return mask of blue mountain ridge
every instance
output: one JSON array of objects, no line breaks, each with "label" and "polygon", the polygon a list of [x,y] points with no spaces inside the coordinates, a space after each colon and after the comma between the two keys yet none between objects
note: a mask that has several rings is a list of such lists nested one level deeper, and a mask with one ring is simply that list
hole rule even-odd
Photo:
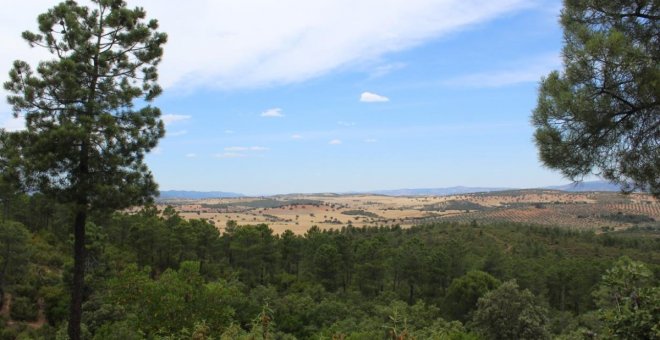
[{"label": "blue mountain ridge", "polygon": [[[427,188],[382,190],[349,192],[343,194],[373,194],[389,196],[445,196],[484,192],[493,192],[502,191],[519,190],[519,188],[489,187],[477,187],[455,186],[456,187],[436,188]],[[612,192],[616,192],[621,191],[620,186],[606,181],[587,181],[562,185],[542,187],[533,189],[539,189],[554,190],[570,192],[589,192],[593,191]],[[160,191],[160,199],[195,199],[218,198],[231,198],[246,197],[246,195],[240,193],[217,191],[204,192],[200,191],[170,190]]]}]

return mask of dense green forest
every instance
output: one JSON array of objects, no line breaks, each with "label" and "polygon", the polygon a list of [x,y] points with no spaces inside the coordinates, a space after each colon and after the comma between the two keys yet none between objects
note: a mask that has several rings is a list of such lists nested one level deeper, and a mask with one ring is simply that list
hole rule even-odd
[{"label": "dense green forest", "polygon": [[[514,224],[429,224],[406,229],[395,227],[356,228],[349,226],[327,232],[312,226],[304,236],[287,232],[276,236],[267,225],[238,225],[232,222],[222,231],[206,220],[184,220],[170,207],[161,212],[151,206],[136,212],[93,215],[88,222],[87,252],[83,315],[84,339],[501,339],[660,338],[660,239],[656,230],[596,234],[592,232]],[[5,198],[0,233],[0,281],[4,294],[1,339],[65,339],[73,263],[71,225],[74,215],[70,208],[35,194]]]}]

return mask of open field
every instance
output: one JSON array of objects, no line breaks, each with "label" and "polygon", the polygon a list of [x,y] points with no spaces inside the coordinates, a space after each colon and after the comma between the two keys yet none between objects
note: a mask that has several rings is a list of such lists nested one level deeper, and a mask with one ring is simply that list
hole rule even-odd
[{"label": "open field", "polygon": [[351,224],[356,227],[367,226],[394,225],[408,226],[435,221],[453,221],[465,223],[502,222],[506,221],[598,230],[619,230],[634,226],[649,227],[660,227],[660,202],[649,195],[643,194],[622,195],[618,193],[603,192],[573,193],[550,190],[516,190],[499,192],[467,194],[448,196],[419,196],[403,197],[372,195],[340,195],[330,194],[286,195],[266,197],[183,200],[172,199],[159,202],[160,209],[171,204],[183,218],[202,218],[213,222],[221,230],[230,219],[240,224],[267,224],[278,234],[288,229],[300,234],[314,226],[324,229],[337,228]]}]

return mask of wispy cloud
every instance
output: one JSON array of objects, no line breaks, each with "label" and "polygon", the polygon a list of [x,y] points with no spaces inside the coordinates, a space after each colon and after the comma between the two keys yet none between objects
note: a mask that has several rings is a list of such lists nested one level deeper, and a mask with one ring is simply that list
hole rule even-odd
[{"label": "wispy cloud", "polygon": [[519,61],[514,65],[500,69],[464,75],[449,79],[443,82],[443,85],[454,87],[487,88],[493,88],[514,85],[522,83],[539,82],[542,76],[546,75],[553,70],[561,68],[562,64],[560,55],[552,54],[550,55],[545,55]]},{"label": "wispy cloud", "polygon": [[192,118],[190,115],[167,114],[166,114],[161,116],[161,118],[164,124],[167,125],[177,122],[184,121],[188,120]]},{"label": "wispy cloud", "polygon": [[302,135],[298,134],[295,134],[291,135],[291,138],[294,139],[302,139],[303,137]]},{"label": "wispy cloud", "polygon": [[[312,1],[302,0],[262,1],[253,0],[239,1],[201,1],[192,6],[181,6],[179,2],[156,0],[134,0],[131,5],[144,7],[150,18],[158,18],[162,31],[169,34],[166,56],[158,70],[162,86],[238,88],[297,82],[320,76],[338,68],[376,60],[384,54],[404,50],[475,24],[490,20],[519,9],[530,2],[523,0],[415,0],[383,2],[378,0],[364,0],[358,2],[351,0]],[[33,54],[19,36],[24,29],[36,30],[35,16],[46,9],[45,1],[12,1],[11,5],[0,12],[0,39],[3,43],[3,51],[0,55],[0,65],[10,65],[14,59],[26,59],[25,54]]]},{"label": "wispy cloud", "polygon": [[348,127],[354,126],[357,124],[354,122],[348,122],[344,121],[340,121],[339,120],[338,125]]},{"label": "wispy cloud", "polygon": [[187,158],[196,158],[197,156],[197,154],[193,153],[189,153],[184,156]]},{"label": "wispy cloud", "polygon": [[261,117],[274,118],[284,117],[284,115],[281,108],[272,108],[265,111],[260,114]]},{"label": "wispy cloud", "polygon": [[224,130],[224,133],[227,134],[234,134],[235,132],[235,131],[227,129],[228,130]]},{"label": "wispy cloud", "polygon": [[371,78],[377,78],[382,77],[390,73],[395,71],[406,67],[406,64],[401,62],[394,62],[396,63],[391,63],[383,65],[380,65],[374,68],[373,69],[369,74]]},{"label": "wispy cloud", "polygon": [[360,97],[360,101],[363,102],[371,103],[376,102],[388,102],[390,98],[381,95],[370,92],[363,92]]},{"label": "wispy cloud", "polygon": [[[415,0],[383,2],[378,0],[342,0],[320,1],[296,0],[268,1],[248,0],[239,2],[229,1],[201,1],[192,6],[181,6],[177,1],[147,0],[136,0],[131,4],[146,8],[149,17],[158,18],[162,31],[169,33],[166,56],[159,68],[159,80],[165,88],[175,87],[192,88],[198,87],[241,88],[298,82],[321,76],[339,68],[378,61],[385,54],[405,50],[457,31],[525,8],[535,1],[515,0]],[[20,59],[34,62],[50,56],[41,49],[30,49],[21,38],[21,32],[27,29],[36,30],[35,17],[49,6],[46,1],[12,1],[11,6],[0,12],[0,39],[3,43],[3,51],[0,55],[0,65],[10,65],[13,60]],[[385,67],[378,72],[389,72]],[[48,1],[51,7],[55,1]]]},{"label": "wispy cloud", "polygon": [[366,143],[376,143],[377,141],[377,139],[372,138],[368,138],[363,141]]},{"label": "wispy cloud", "polygon": [[230,147],[225,147],[224,150],[227,151],[266,151],[270,149],[265,147],[259,146],[232,146]]},{"label": "wispy cloud", "polygon": [[337,145],[342,144],[342,141],[338,139],[334,139],[328,142],[330,143],[328,144],[333,145]]}]

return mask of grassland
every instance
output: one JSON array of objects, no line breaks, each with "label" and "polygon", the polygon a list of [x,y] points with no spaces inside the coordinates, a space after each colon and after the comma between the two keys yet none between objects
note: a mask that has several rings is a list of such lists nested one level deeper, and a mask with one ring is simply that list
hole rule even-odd
[{"label": "grassland", "polygon": [[301,235],[313,225],[322,229],[337,228],[350,224],[357,227],[366,226],[399,225],[406,227],[426,222],[451,221],[465,223],[512,222],[559,226],[570,228],[601,230],[624,230],[632,227],[660,229],[660,202],[649,195],[643,194],[624,195],[617,193],[602,192],[574,193],[550,190],[517,190],[510,191],[442,196],[420,196],[400,197],[376,195],[335,195],[331,194],[287,195],[263,197],[192,200],[169,200],[160,202],[161,207],[167,205],[174,207],[184,218],[205,218],[222,230],[228,221],[233,220],[240,224],[267,224],[278,234],[288,229]]}]

